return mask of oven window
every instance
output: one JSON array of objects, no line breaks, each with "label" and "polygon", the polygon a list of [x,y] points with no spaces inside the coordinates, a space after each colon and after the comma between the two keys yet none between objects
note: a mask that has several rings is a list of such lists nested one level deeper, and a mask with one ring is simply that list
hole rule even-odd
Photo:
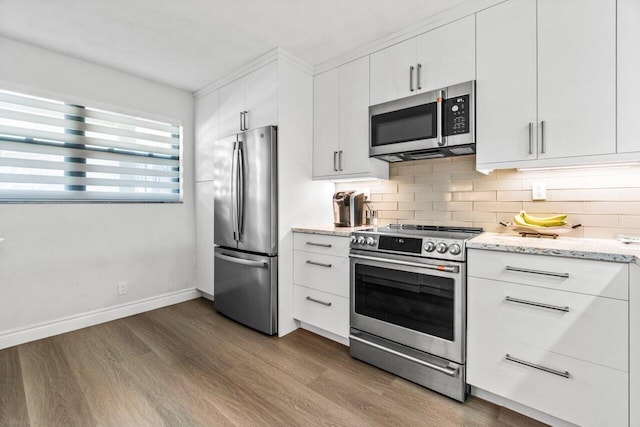
[{"label": "oven window", "polygon": [[418,331],[450,341],[454,340],[454,279],[359,264],[355,264],[355,313]]},{"label": "oven window", "polygon": [[426,139],[431,139],[436,137],[436,120],[437,116],[436,107],[436,103],[430,103],[382,114],[374,115],[371,118],[371,146],[379,146],[410,141]]}]

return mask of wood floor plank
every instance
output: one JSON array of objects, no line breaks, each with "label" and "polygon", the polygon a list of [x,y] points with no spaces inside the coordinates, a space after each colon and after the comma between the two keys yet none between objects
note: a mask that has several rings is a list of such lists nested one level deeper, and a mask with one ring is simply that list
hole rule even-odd
[{"label": "wood floor plank", "polygon": [[[133,379],[124,371],[120,365],[134,356],[122,357],[132,346],[132,341],[127,341],[129,334],[118,334],[119,326],[108,323],[97,328],[86,329],[60,336],[59,341],[72,372],[86,399],[97,426],[121,426],[125,425],[148,426],[162,425],[163,420],[146,398],[146,393],[135,385]],[[133,344],[134,349],[140,344]],[[151,353],[149,350],[141,354]]]},{"label": "wood floor plank", "polygon": [[17,347],[13,347],[0,351],[0,426],[27,426],[30,424],[22,377],[21,366]]},{"label": "wood floor plank", "polygon": [[30,420],[32,426],[73,426],[86,427],[95,425],[96,423],[82,390],[75,380],[67,360],[61,347],[54,337],[18,346],[22,368],[25,393]]}]

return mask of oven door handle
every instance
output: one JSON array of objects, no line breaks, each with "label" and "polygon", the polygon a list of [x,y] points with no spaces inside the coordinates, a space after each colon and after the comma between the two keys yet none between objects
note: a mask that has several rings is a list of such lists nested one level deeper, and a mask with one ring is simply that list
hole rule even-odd
[{"label": "oven door handle", "polygon": [[448,376],[454,377],[458,375],[459,371],[459,368],[445,367],[434,364],[397,351],[372,342],[354,335],[350,334],[350,339],[372,347],[385,352],[392,354],[396,356],[421,365],[431,369],[435,370]]},{"label": "oven door handle", "polygon": [[367,256],[351,254],[349,257],[359,259],[382,262],[392,264],[415,267],[447,272],[454,273],[458,273],[460,269],[459,266],[447,265],[423,264],[397,260],[391,259],[383,259],[376,257]]}]

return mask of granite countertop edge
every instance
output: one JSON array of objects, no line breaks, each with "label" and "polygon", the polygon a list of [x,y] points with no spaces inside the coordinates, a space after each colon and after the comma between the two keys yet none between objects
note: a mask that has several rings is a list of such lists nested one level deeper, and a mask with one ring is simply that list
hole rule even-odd
[{"label": "granite countertop edge", "polygon": [[368,228],[372,226],[347,227],[336,227],[332,225],[317,225],[315,226],[310,226],[292,227],[292,231],[296,232],[312,234],[345,237],[349,237],[352,232]]},{"label": "granite countertop edge", "polygon": [[486,232],[466,242],[467,249],[479,249],[527,254],[557,256],[595,260],[640,264],[640,245],[627,245],[612,239],[563,238],[561,237],[556,240],[550,239],[524,238],[518,235],[512,235]]}]

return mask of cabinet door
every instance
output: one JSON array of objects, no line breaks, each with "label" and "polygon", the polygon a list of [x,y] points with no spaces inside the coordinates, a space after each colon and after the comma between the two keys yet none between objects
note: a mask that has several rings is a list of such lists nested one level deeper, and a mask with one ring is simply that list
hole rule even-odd
[{"label": "cabinet door", "polygon": [[536,134],[537,88],[536,69],[536,2],[527,0],[511,0],[477,13],[477,80],[476,84],[477,128],[477,163],[480,164],[537,159]]},{"label": "cabinet door", "polygon": [[215,91],[196,99],[195,106],[195,181],[202,181],[213,180],[213,144],[219,137],[219,91]]},{"label": "cabinet door", "polygon": [[196,200],[196,288],[212,296],[214,295],[214,187],[214,181],[204,181],[195,183]]},{"label": "cabinet door", "polygon": [[278,66],[277,62],[273,62],[246,76],[245,95],[245,110],[248,111],[246,119],[246,126],[250,129],[271,125],[277,125],[278,113]]},{"label": "cabinet door", "polygon": [[370,60],[371,80],[370,85],[371,91],[370,104],[374,105],[392,100],[409,96],[416,93],[416,70],[413,71],[413,81],[410,80],[410,66],[416,67],[416,40],[413,38],[392,46],[370,55]]},{"label": "cabinet door", "polygon": [[245,108],[245,78],[244,77],[230,83],[219,90],[220,122],[219,126],[220,132],[220,138],[235,134],[241,132],[240,125],[241,113]]},{"label": "cabinet door", "polygon": [[616,129],[615,103],[616,83],[616,2],[609,0],[590,0],[587,7],[582,0],[538,0],[538,119],[544,126],[539,135],[539,158],[556,158],[616,153],[615,133]]},{"label": "cabinet door", "polygon": [[417,54],[417,64],[419,64],[419,91],[429,91],[475,79],[475,17],[471,15],[428,32],[416,38]]},{"label": "cabinet door", "polygon": [[369,100],[369,57],[364,57],[340,67],[340,95],[339,99],[340,125],[341,174],[367,173],[370,169],[369,146],[369,132],[368,128],[369,122],[368,108]]},{"label": "cabinet door", "polygon": [[618,0],[618,94],[617,122],[618,126],[617,139],[617,152],[640,152],[640,137],[637,130],[637,121],[640,116],[640,103],[637,99],[640,95],[640,55],[638,51],[638,40],[640,40],[640,3],[636,0]]},{"label": "cabinet door", "polygon": [[337,166],[337,153],[339,149],[340,132],[339,95],[339,68],[314,76],[314,122],[313,131],[314,135],[313,146],[313,177],[325,177],[338,175]]}]

